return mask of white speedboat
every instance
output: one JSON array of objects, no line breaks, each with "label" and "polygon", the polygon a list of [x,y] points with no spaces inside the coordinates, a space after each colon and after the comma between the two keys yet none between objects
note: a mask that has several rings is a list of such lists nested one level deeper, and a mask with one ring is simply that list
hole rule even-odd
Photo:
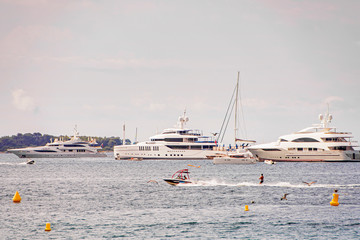
[{"label": "white speedboat", "polygon": [[356,162],[360,161],[360,151],[354,149],[359,146],[358,143],[352,140],[353,136],[350,132],[338,132],[335,127],[329,127],[333,116],[327,112],[325,115],[320,114],[319,116],[321,123],[289,135],[281,136],[277,142],[252,146],[247,149],[260,161],[271,160],[277,162],[337,162],[344,162],[342,161]]},{"label": "white speedboat", "polygon": [[140,142],[135,144],[114,146],[114,153],[115,159],[120,160],[139,159],[146,160],[153,159],[172,160],[195,159],[207,159],[206,155],[210,154],[216,145],[215,141],[212,137],[204,136],[200,130],[189,129],[185,128],[185,124],[189,119],[184,111],[184,115],[179,118],[177,127],[165,129],[162,133],[151,137],[150,141]]},{"label": "white speedboat", "polygon": [[213,158],[213,163],[216,164],[254,164],[258,161],[251,155],[250,151],[244,150],[243,151],[234,153],[235,152],[231,152],[225,155],[221,156],[217,156]]},{"label": "white speedboat", "polygon": [[27,159],[29,160],[25,163],[31,165],[35,163],[35,161],[31,159]]},{"label": "white speedboat", "polygon": [[271,165],[275,164],[277,163],[272,160],[264,160],[264,163]]},{"label": "white speedboat", "polygon": [[74,135],[69,141],[63,141],[55,139],[55,141],[48,143],[44,146],[35,147],[31,147],[16,149],[8,149],[7,151],[16,155],[21,158],[68,158],[91,157],[106,157],[106,154],[97,151],[102,148],[100,146],[96,146],[97,144],[95,140],[89,141],[83,141],[79,138],[78,133],[76,127],[75,129]]}]

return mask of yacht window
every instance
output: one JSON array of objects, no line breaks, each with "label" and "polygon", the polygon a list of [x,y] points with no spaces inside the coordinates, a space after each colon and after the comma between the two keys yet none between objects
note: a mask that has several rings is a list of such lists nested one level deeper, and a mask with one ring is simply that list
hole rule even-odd
[{"label": "yacht window", "polygon": [[346,142],[348,141],[344,138],[338,137],[340,138],[334,137],[336,138],[324,138],[322,139],[326,142]]},{"label": "yacht window", "polygon": [[57,152],[54,150],[33,150],[36,152]]},{"label": "yacht window", "polygon": [[168,147],[172,149],[189,149],[189,146],[185,145],[166,145],[166,147]]},{"label": "yacht window", "polygon": [[64,147],[84,147],[86,146],[75,144],[68,144],[64,145]]},{"label": "yacht window", "polygon": [[280,139],[280,142],[288,142],[288,140],[284,139]]},{"label": "yacht window", "polygon": [[292,141],[293,142],[320,142],[318,140],[311,138],[299,138]]},{"label": "yacht window", "polygon": [[165,138],[164,140],[168,142],[183,142],[183,138]]},{"label": "yacht window", "polygon": [[297,148],[297,151],[303,151],[303,148]]},{"label": "yacht window", "polygon": [[328,147],[332,150],[338,150],[345,151],[346,150],[346,146],[337,146],[335,147]]},{"label": "yacht window", "polygon": [[202,149],[202,146],[191,146],[191,149]]},{"label": "yacht window", "polygon": [[261,149],[264,151],[282,151],[279,149]]},{"label": "yacht window", "polygon": [[163,134],[176,134],[176,132],[174,131],[170,131],[166,132],[161,133]]},{"label": "yacht window", "polygon": [[203,145],[203,149],[212,149],[213,146],[209,145]]},{"label": "yacht window", "polygon": [[184,139],[188,141],[186,142],[193,142],[198,141],[198,138],[188,138]]}]

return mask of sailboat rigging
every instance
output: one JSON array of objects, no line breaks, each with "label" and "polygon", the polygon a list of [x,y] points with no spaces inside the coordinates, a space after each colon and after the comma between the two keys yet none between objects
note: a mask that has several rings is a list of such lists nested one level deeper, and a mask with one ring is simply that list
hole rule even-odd
[{"label": "sailboat rigging", "polygon": [[239,119],[239,108],[241,108],[243,120],[243,124],[245,128],[245,123],[243,111],[242,107],[239,87],[240,77],[240,72],[238,72],[237,79],[237,83],[234,90],[224,119],[217,140],[218,142],[222,142],[224,138],[228,125],[230,121],[233,110],[235,109],[234,118],[234,146],[229,145],[229,148],[225,150],[224,147],[219,147],[218,150],[220,149],[220,152],[215,153],[215,157],[213,159],[213,164],[241,164],[254,163],[256,162],[252,155],[246,148],[247,147],[256,142],[252,140],[246,140],[238,138],[239,127],[240,129]]}]

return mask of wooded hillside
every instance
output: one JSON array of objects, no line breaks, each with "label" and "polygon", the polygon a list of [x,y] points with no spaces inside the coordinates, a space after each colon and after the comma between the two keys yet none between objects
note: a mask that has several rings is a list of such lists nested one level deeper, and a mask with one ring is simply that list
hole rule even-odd
[{"label": "wooded hillside", "polygon": [[[68,140],[71,138],[68,136],[54,136],[45,134],[43,135],[40,133],[27,133],[23,134],[19,133],[17,135],[9,136],[5,136],[0,138],[0,152],[4,152],[8,149],[19,148],[34,146],[44,146],[45,144],[50,142],[57,138],[58,139],[63,138],[64,140]],[[113,147],[116,145],[122,145],[122,140],[118,137],[97,137],[79,136],[82,140],[86,141],[90,138],[95,139],[99,145],[103,145],[102,151],[113,151]],[[131,143],[129,139],[126,139],[126,145]]]}]

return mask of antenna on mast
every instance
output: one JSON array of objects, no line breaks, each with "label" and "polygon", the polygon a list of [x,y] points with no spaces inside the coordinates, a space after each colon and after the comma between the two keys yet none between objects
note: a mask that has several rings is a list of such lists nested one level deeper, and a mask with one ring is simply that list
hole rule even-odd
[{"label": "antenna on mast", "polygon": [[319,116],[319,118],[321,122],[322,128],[328,128],[330,123],[331,123],[331,121],[333,118],[331,114],[329,112],[329,103],[327,103],[327,111],[324,117],[321,113]]},{"label": "antenna on mast", "polygon": [[185,108],[183,116],[180,116],[178,122],[178,124],[179,128],[184,129],[184,127],[187,121],[188,123],[189,119],[186,115],[186,108]]}]

